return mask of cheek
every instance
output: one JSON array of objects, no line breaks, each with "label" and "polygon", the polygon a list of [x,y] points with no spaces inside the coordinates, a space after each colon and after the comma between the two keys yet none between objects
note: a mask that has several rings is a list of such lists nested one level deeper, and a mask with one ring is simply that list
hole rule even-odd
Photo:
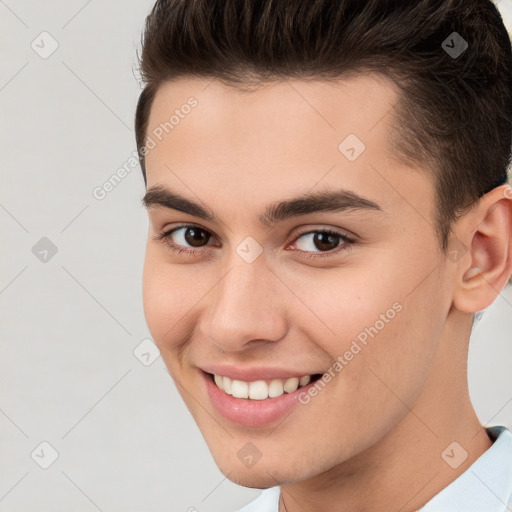
[{"label": "cheek", "polygon": [[142,288],[143,306],[146,323],[154,341],[164,356],[166,352],[174,352],[185,342],[193,331],[198,321],[199,316],[206,313],[207,297],[208,292],[215,284],[215,279],[208,279],[192,265],[170,263],[168,256],[163,248],[157,247],[147,247],[143,273]]},{"label": "cheek", "polygon": [[441,333],[433,331],[432,326],[440,324],[442,316],[442,301],[435,289],[430,289],[430,283],[425,282],[421,292],[411,293],[411,282],[421,281],[414,276],[410,280],[404,279],[404,267],[395,269],[393,273],[382,273],[378,276],[345,271],[338,276],[331,272],[315,279],[314,286],[307,286],[305,281],[296,280],[293,284],[294,290],[308,307],[307,315],[302,314],[302,329],[307,339],[313,340],[330,356],[332,363],[339,362],[333,369],[334,374],[343,374],[343,383],[354,390],[371,389],[368,398],[390,393],[385,384],[379,381],[378,376],[393,390],[405,397],[416,394],[427,377],[435,347]]},{"label": "cheek", "polygon": [[319,272],[310,277],[285,275],[288,286],[300,300],[288,300],[288,305],[298,308],[290,313],[295,322],[300,322],[302,330],[306,332],[307,338],[321,345],[324,349],[334,359],[351,348],[352,342],[357,342],[362,347],[369,346],[372,340],[386,338],[403,313],[403,306],[400,293],[393,293],[392,283],[377,276],[371,276],[358,269],[339,268],[339,271],[332,269],[324,273]]},{"label": "cheek", "polygon": [[443,310],[441,297],[436,297],[435,290],[423,290],[427,293],[408,294],[396,289],[394,294],[392,288],[376,289],[375,297],[368,295],[363,314],[355,304],[346,314],[351,323],[345,330],[347,337],[343,337],[343,348],[349,356],[355,344],[360,350],[344,368],[345,377],[362,400],[374,405],[381,415],[385,418],[385,411],[389,411],[391,422],[405,412],[403,403],[412,405],[421,392],[430,373],[441,331],[432,327],[442,324]]},{"label": "cheek", "polygon": [[146,322],[154,341],[161,351],[165,348],[171,346],[176,338],[187,318],[187,313],[193,303],[189,298],[191,294],[185,285],[183,274],[177,266],[164,263],[161,252],[149,246],[146,251],[143,273],[142,288],[143,306]]}]

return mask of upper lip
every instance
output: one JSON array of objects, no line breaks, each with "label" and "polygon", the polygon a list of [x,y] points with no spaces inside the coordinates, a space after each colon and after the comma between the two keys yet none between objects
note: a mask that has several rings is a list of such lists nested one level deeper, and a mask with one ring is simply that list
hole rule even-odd
[{"label": "upper lip", "polygon": [[316,372],[293,370],[275,367],[249,366],[246,367],[218,364],[216,365],[209,365],[199,367],[205,372],[221,376],[225,376],[232,379],[250,382],[260,380],[285,379],[293,377],[299,377],[323,373],[322,371]]}]

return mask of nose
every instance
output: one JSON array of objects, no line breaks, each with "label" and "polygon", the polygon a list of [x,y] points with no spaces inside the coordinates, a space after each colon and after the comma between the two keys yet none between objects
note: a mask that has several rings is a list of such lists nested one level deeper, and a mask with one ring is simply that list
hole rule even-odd
[{"label": "nose", "polygon": [[263,258],[259,258],[256,262],[236,264],[227,272],[214,289],[206,296],[210,302],[209,306],[203,310],[205,317],[199,320],[198,329],[204,337],[209,339],[224,351],[240,351],[245,350],[250,346],[255,346],[281,339],[286,335],[287,326],[283,296],[287,289],[274,273],[267,267]]}]

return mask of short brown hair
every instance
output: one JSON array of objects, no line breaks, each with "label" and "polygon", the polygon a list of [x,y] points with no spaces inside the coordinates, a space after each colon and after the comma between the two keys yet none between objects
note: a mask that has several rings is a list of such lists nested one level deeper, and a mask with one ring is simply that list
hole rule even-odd
[{"label": "short brown hair", "polygon": [[[494,188],[507,182],[507,171],[511,161],[512,129],[512,58],[511,41],[500,14],[492,0],[255,0],[158,0],[146,20],[140,62],[140,71],[145,87],[139,98],[135,118],[136,140],[144,179],[147,184],[143,147],[145,143],[149,113],[155,94],[162,83],[180,77],[201,77],[214,78],[241,90],[275,80],[290,78],[329,80],[346,77],[359,72],[376,72],[390,78],[402,91],[394,109],[390,146],[397,161],[426,168],[433,174],[435,190],[435,227],[442,250],[447,250],[452,223],[482,196]],[[455,47],[454,37],[468,46],[460,55],[449,54],[448,48]]]}]

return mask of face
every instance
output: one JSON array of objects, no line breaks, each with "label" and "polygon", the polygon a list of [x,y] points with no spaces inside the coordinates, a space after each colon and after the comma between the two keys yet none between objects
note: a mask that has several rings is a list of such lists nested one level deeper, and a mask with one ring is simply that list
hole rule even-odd
[{"label": "face", "polygon": [[433,226],[434,189],[427,172],[397,164],[389,147],[390,121],[398,93],[392,84],[381,77],[366,75],[333,83],[293,80],[279,82],[244,93],[217,82],[199,78],[177,80],[160,87],[152,107],[147,135],[151,137],[146,158],[149,226],[143,280],[144,311],[148,327],[165,363],[222,472],[241,485],[258,488],[315,477],[363,453],[393,431],[408,411],[395,396],[410,404],[422,395],[450,303],[449,291],[441,286],[446,271]]}]

